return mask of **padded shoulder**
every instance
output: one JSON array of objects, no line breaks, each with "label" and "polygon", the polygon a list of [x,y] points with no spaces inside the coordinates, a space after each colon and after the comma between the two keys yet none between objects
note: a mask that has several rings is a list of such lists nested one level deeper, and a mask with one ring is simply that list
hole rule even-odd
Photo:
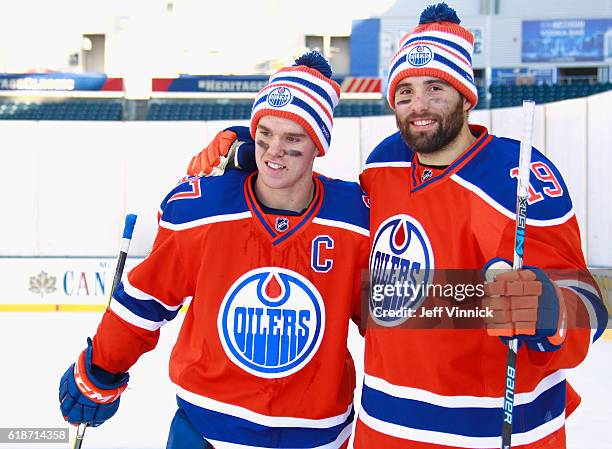
[{"label": "padded shoulder", "polygon": [[[452,177],[456,182],[475,193],[505,215],[514,217],[516,206],[517,177],[520,148],[520,142],[513,139],[494,137],[478,154],[456,173]],[[566,185],[560,173],[553,163],[538,150],[533,147],[531,158],[530,184],[532,189],[532,193],[527,211],[528,220],[533,224],[548,225],[557,224],[565,221],[573,215],[573,209],[571,199]]]},{"label": "padded shoulder", "polygon": [[367,158],[364,169],[385,166],[408,166],[413,157],[413,151],[406,145],[402,139],[399,131],[384,139],[384,140],[377,145]]},{"label": "padded shoulder", "polygon": [[161,221],[170,225],[178,225],[214,217],[225,216],[247,212],[248,208],[244,196],[243,189],[244,181],[250,174],[237,170],[228,170],[223,176],[213,177],[191,177],[185,178],[165,197],[160,207]]},{"label": "padded shoulder", "polygon": [[319,211],[317,218],[346,224],[350,226],[355,226],[364,233],[369,231],[369,199],[358,184],[354,182],[350,182],[322,177],[320,177],[324,190],[323,202]]}]

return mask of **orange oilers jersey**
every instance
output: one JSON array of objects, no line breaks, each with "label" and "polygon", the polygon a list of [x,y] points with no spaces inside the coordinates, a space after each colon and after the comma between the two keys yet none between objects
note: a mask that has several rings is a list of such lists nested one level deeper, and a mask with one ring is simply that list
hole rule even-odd
[{"label": "orange oilers jersey", "polygon": [[[371,154],[361,176],[362,186],[371,199],[371,237],[370,272],[374,282],[402,282],[417,272],[426,277],[436,269],[481,269],[494,258],[513,259],[516,195],[516,170],[518,166],[519,142],[490,135],[484,127],[474,126],[471,131],[478,139],[452,164],[444,170],[428,170],[418,166],[418,159],[397,133],[384,140]],[[388,328],[368,326],[366,333],[365,376],[355,438],[355,448],[413,449],[418,448],[500,448],[501,441],[507,348],[497,337],[488,336],[485,329],[411,329],[393,328],[393,316],[386,316]],[[565,344],[556,352],[541,352],[522,346],[518,352],[512,441],[513,447],[548,448],[565,447],[564,421],[580,400],[566,380],[564,369],[574,367],[586,356],[590,343],[599,337],[607,321],[607,315],[594,281],[587,275],[555,280],[566,298],[573,298],[576,309],[592,325],[569,329]],[[524,257],[525,264],[542,268],[570,268],[575,273],[585,270],[578,227],[566,185],[555,166],[535,149],[532,154],[530,189]]]},{"label": "orange oilers jersey", "polygon": [[129,273],[127,279],[118,288],[94,338],[94,363],[112,372],[126,371],[142,354],[156,346],[160,326],[174,318],[187,299],[192,298],[170,360],[170,378],[177,388],[177,400],[193,424],[216,449],[248,447],[277,448],[346,448],[354,416],[352,401],[355,385],[354,364],[346,346],[349,321],[359,316],[362,272],[367,268],[369,211],[366,198],[358,184],[314,176],[315,192],[310,206],[300,217],[264,213],[255,199],[249,174],[229,170],[224,176],[213,178],[189,178],[175,188],[163,201],[158,233],[150,255]]}]

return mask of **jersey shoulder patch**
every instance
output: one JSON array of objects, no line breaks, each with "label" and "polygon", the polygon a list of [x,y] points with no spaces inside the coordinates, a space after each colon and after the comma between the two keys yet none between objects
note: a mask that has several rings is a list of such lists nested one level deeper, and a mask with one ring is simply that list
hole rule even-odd
[{"label": "jersey shoulder patch", "polygon": [[224,175],[216,177],[186,177],[173,189],[167,194],[160,206],[161,222],[170,227],[179,227],[188,223],[214,221],[215,216],[220,219],[215,221],[225,221],[224,217],[229,220],[232,216],[240,217],[236,214],[248,213],[248,208],[244,196],[243,189],[244,181],[250,174],[237,170],[228,170]]},{"label": "jersey shoulder patch", "polygon": [[324,191],[323,201],[320,209],[314,221],[330,225],[355,231],[363,235],[369,235],[369,199],[357,183],[327,178],[323,177],[319,177],[323,185]]},{"label": "jersey shoulder patch", "polygon": [[[473,192],[503,214],[514,219],[516,207],[516,196],[520,142],[515,139],[493,137],[490,142],[471,160],[463,167],[450,177],[465,188]],[[553,163],[534,147],[531,154],[530,193],[528,200],[527,216],[530,224],[543,226],[563,223],[573,215],[573,207],[567,187],[560,173]]]},{"label": "jersey shoulder patch", "polygon": [[404,142],[399,131],[398,131],[385,139],[375,147],[368,157],[365,164],[364,169],[386,167],[409,167],[413,156],[413,152]]}]

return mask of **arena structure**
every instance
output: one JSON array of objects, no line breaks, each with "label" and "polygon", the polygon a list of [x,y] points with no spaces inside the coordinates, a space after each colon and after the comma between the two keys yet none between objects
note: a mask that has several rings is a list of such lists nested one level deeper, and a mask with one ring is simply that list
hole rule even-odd
[{"label": "arena structure", "polygon": [[[99,26],[100,32],[79,31],[79,50],[66,46],[62,57],[71,63],[46,63],[44,71],[34,62],[29,70],[0,72],[0,134],[5,162],[0,167],[5,217],[0,245],[0,272],[6,293],[0,300],[0,334],[9,366],[20,368],[4,372],[2,394],[8,405],[0,411],[0,427],[65,427],[57,406],[57,383],[62,372],[83,346],[85,336],[93,332],[107,301],[124,214],[139,214],[127,269],[147,255],[155,235],[159,202],[183,175],[189,160],[220,130],[230,125],[248,123],[252,100],[278,62],[266,60],[254,72],[235,75],[211,68],[180,74],[182,68],[136,75],[113,61],[112,46],[120,34]],[[522,99],[536,100],[534,146],[544,152],[565,176],[582,233],[583,251],[601,286],[610,316],[612,310],[612,178],[608,174],[612,161],[612,3],[605,0],[586,1],[458,0],[450,2],[476,37],[474,65],[480,101],[470,120],[488,127],[490,133],[520,139]],[[426,1],[396,1],[376,16],[354,19],[349,31],[309,30],[291,38],[295,48],[317,47],[330,58],[343,93],[336,115],[332,145],[328,155],[317,160],[315,170],[328,176],[356,181],[369,153],[381,139],[396,131],[395,119],[385,100],[386,66],[397,49],[398,39],[414,25]],[[132,373],[133,380],[117,416],[99,429],[89,431],[86,447],[161,448],[175,407],[172,387],[166,377],[168,355],[180,325],[180,319],[168,325],[156,352],[145,356]],[[585,365],[577,370],[576,384],[587,391],[575,424],[568,420],[568,440],[572,449],[612,448],[605,424],[612,419],[610,410],[594,403],[611,399],[609,377],[611,346],[609,331]],[[164,14],[189,13],[189,1],[163,2]],[[363,344],[354,328],[351,338],[355,360],[359,360]],[[26,392],[14,386],[28,382]]]}]

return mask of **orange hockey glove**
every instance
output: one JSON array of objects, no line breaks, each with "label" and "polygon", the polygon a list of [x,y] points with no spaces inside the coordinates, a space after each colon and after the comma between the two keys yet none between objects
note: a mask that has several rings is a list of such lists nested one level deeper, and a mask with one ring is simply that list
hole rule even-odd
[{"label": "orange hockey glove", "polygon": [[542,270],[534,267],[525,267],[525,269],[500,272],[495,276],[493,281],[485,284],[485,297],[482,305],[489,308],[492,312],[492,317],[486,318],[487,331],[489,335],[501,337],[504,339],[516,337],[521,342],[525,342],[529,348],[539,351],[550,352],[559,349],[565,340],[567,329],[567,314],[562,292],[548,277]]},{"label": "orange hockey glove", "polygon": [[208,145],[197,155],[192,158],[188,167],[187,172],[187,176],[217,176],[222,175],[227,168],[237,168],[249,171],[253,170],[254,162],[254,143],[250,135],[250,131],[247,127],[239,126],[231,127],[219,132]]}]

